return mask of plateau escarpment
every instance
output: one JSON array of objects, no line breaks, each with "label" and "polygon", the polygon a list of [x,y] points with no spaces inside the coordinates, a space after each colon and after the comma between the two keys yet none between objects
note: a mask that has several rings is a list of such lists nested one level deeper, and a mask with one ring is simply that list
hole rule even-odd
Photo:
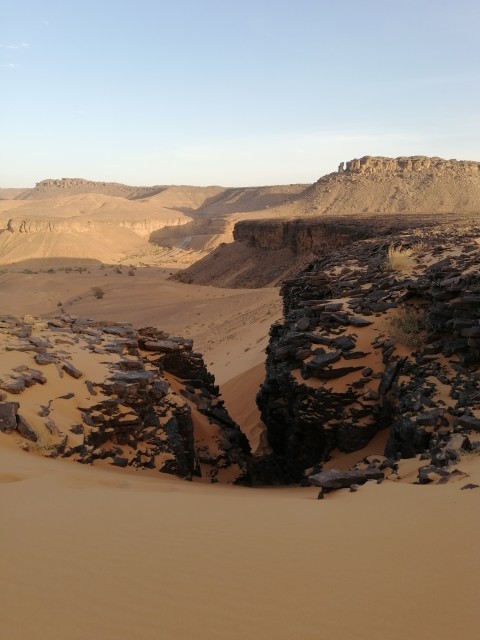
[{"label": "plateau escarpment", "polygon": [[234,243],[222,244],[207,256],[180,273],[176,277],[183,282],[224,287],[243,287],[252,288],[278,285],[286,278],[292,277],[317,257],[361,239],[388,235],[413,226],[424,228],[434,226],[436,221],[433,216],[379,216],[326,216],[287,220],[278,219],[244,220],[236,223],[233,231]]},{"label": "plateau escarpment", "polygon": [[309,261],[323,252],[328,245],[339,246],[344,242],[391,232],[414,225],[427,226],[439,221],[438,216],[464,215],[475,217],[480,214],[480,163],[421,156],[391,158],[367,156],[340,164],[338,171],[324,176],[293,199],[275,210],[275,218],[268,220],[253,216],[251,220],[241,219],[234,228],[235,243],[228,247],[221,247],[199,264],[194,265],[181,276],[184,281],[221,286],[260,286],[277,283],[307,265]]},{"label": "plateau escarpment", "polygon": [[480,163],[469,161],[445,160],[435,157],[418,156],[391,158],[366,156],[340,164],[338,171],[322,177],[304,192],[302,202],[303,212],[309,214],[321,214],[338,215],[364,213],[392,213],[399,212],[422,213],[480,213]]},{"label": "plateau escarpment", "polygon": [[30,317],[18,318],[6,316],[0,317],[0,348],[3,364],[0,380],[0,431],[18,437],[21,447],[55,457],[60,456],[84,463],[102,461],[116,466],[159,471],[190,479],[195,475],[212,480],[244,482],[247,477],[248,442],[224,407],[213,377],[207,370],[201,356],[193,350],[192,340],[171,336],[149,326],[137,331],[129,324],[93,321],[64,315],[46,320]]},{"label": "plateau escarpment", "polygon": [[348,452],[360,449],[380,430],[389,429],[385,456],[365,461],[364,468],[395,475],[397,459],[419,455],[426,462],[419,472],[419,481],[448,480],[452,472],[447,467],[458,462],[463,452],[477,448],[480,430],[480,397],[478,373],[480,365],[480,316],[479,225],[456,225],[412,230],[376,240],[362,240],[328,253],[283,286],[284,320],[272,326],[266,369],[266,379],[258,395],[258,402],[273,451],[284,481],[299,482],[313,471],[319,471],[335,449]]},{"label": "plateau escarpment", "polygon": [[62,197],[66,195],[77,195],[89,193],[94,193],[131,199],[141,198],[157,194],[166,188],[165,186],[137,187],[114,182],[94,181],[87,180],[80,178],[62,178],[60,179],[45,179],[35,184],[35,188],[26,190],[18,195],[16,199],[26,200],[50,199],[56,197]]}]

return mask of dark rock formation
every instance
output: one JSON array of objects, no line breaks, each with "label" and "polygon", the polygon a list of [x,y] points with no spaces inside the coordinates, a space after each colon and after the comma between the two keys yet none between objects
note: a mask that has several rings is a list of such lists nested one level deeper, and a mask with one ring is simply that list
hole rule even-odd
[{"label": "dark rock formation", "polygon": [[[66,316],[48,320],[38,332],[34,324],[10,317],[0,319],[0,329],[6,336],[7,349],[21,351],[42,367],[42,372],[23,365],[8,373],[3,371],[0,386],[8,393],[0,403],[0,431],[7,433],[16,432],[50,455],[62,455],[84,463],[91,463],[98,459],[107,459],[115,466],[154,469],[189,479],[196,475],[204,475],[215,481],[222,478],[223,470],[229,469],[230,479],[240,482],[247,482],[248,441],[226,411],[213,377],[207,370],[200,354],[193,351],[193,341],[179,337],[169,337],[159,330],[149,327],[138,330],[127,324],[94,321]],[[100,379],[83,381],[84,374],[73,363],[74,356],[65,348],[67,335],[75,336],[75,346],[95,355],[104,355],[105,375]],[[55,393],[48,384],[49,379],[58,380],[65,372],[80,386],[89,401],[78,405],[75,393],[70,392],[49,400],[47,394]],[[35,384],[45,385],[45,401],[38,412],[38,420],[27,423],[21,414],[23,406],[28,406],[28,387]],[[74,401],[80,411],[81,422],[67,423],[57,408],[59,426],[52,420],[53,402]],[[19,395],[19,402],[9,401],[8,394]]]},{"label": "dark rock formation", "polygon": [[385,475],[383,471],[378,469],[360,469],[346,470],[330,469],[308,477],[308,481],[313,485],[322,488],[320,497],[323,497],[323,493],[342,488],[347,488],[353,485],[362,485],[371,480],[382,481]]},{"label": "dark rock formation", "polygon": [[[315,261],[300,275],[285,282],[282,291],[284,302],[284,320],[272,326],[266,366],[267,374],[257,398],[273,452],[286,482],[301,482],[307,469],[319,469],[334,449],[350,452],[364,447],[376,432],[385,428],[390,428],[385,455],[393,459],[421,454],[436,467],[445,467],[457,461],[464,450],[468,449],[468,432],[480,431],[480,277],[478,266],[480,228],[473,223],[467,226],[440,226],[393,235],[379,240],[359,241]],[[404,271],[394,270],[388,260],[387,251],[390,245],[414,250]]]},{"label": "dark rock formation", "polygon": [[235,242],[220,246],[213,252],[187,269],[177,274],[175,278],[188,283],[204,284],[226,287],[245,287],[252,288],[277,285],[287,278],[293,277],[309,264],[314,258],[321,257],[361,239],[389,236],[411,227],[413,222],[416,226],[428,228],[437,224],[433,216],[398,217],[392,216],[353,215],[342,216],[305,217],[301,219],[268,219],[239,221],[235,226],[233,234]]}]

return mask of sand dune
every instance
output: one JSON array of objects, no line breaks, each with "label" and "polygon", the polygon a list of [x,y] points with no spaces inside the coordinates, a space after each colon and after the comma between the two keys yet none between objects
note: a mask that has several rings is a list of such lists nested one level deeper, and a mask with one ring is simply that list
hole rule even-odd
[{"label": "sand dune", "polygon": [[[365,485],[357,495],[342,491],[318,503],[315,489],[255,489],[199,485],[87,467],[33,457],[4,444],[8,437],[0,435],[2,519],[0,523],[2,575],[2,636],[11,640],[34,638],[115,640],[133,632],[139,640],[203,638],[312,640],[319,637],[369,639],[440,638],[455,636],[473,640],[478,636],[475,621],[476,590],[479,586],[477,491],[461,491],[459,485],[415,487],[392,482]],[[479,470],[470,465],[471,479],[480,481]]]},{"label": "sand dune", "polygon": [[245,371],[230,379],[222,385],[222,395],[232,417],[237,423],[242,425],[242,431],[247,435],[253,454],[258,455],[268,454],[270,450],[266,436],[266,431],[259,412],[255,399],[260,386],[265,378],[265,364],[261,363]]}]

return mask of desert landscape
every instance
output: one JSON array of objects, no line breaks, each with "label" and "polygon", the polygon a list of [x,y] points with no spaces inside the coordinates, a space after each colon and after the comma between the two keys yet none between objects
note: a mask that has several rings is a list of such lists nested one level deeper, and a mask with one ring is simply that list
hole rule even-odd
[{"label": "desert landscape", "polygon": [[475,599],[479,573],[480,399],[478,368],[480,361],[480,163],[421,156],[390,158],[369,156],[347,162],[315,183],[242,188],[167,186],[138,187],[73,178],[41,180],[34,188],[0,189],[0,370],[1,638],[135,638],[348,639],[477,637]]}]

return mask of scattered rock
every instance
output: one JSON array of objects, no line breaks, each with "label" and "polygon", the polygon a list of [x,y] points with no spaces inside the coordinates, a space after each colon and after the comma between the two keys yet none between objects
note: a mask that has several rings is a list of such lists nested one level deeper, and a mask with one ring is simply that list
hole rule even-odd
[{"label": "scattered rock", "polygon": [[308,481],[313,485],[321,488],[325,490],[331,490],[351,487],[352,485],[356,486],[364,484],[370,480],[384,479],[384,472],[379,469],[347,470],[329,469],[318,474],[312,475],[308,477]]},{"label": "scattered rock", "polygon": [[17,414],[17,431],[25,438],[35,443],[38,439],[38,437],[25,419],[21,416]]},{"label": "scattered rock", "polygon": [[83,373],[75,367],[75,366],[68,362],[64,362],[66,363],[63,363],[62,368],[67,374],[76,379],[82,378],[83,374]]},{"label": "scattered rock", "polygon": [[14,431],[17,427],[17,415],[19,407],[19,402],[2,402],[0,405],[0,431],[4,433],[10,433]]}]

